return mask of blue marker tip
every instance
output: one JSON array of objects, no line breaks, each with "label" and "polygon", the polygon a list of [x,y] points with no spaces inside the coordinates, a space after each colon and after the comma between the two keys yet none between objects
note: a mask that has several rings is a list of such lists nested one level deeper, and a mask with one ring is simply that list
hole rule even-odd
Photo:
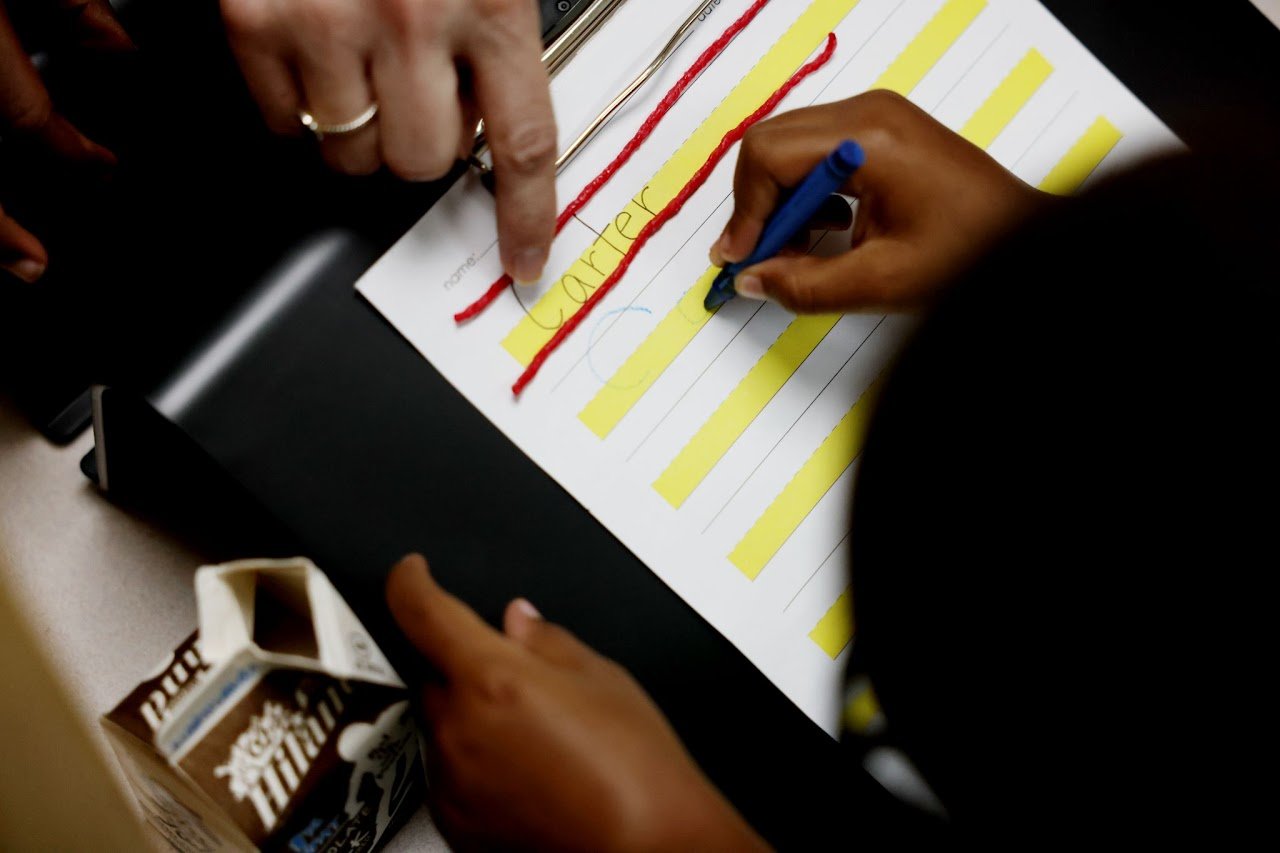
[{"label": "blue marker tip", "polygon": [[704,301],[704,310],[711,311],[717,309],[732,299],[737,294],[733,286],[734,276],[726,267],[718,275],[714,281]]}]

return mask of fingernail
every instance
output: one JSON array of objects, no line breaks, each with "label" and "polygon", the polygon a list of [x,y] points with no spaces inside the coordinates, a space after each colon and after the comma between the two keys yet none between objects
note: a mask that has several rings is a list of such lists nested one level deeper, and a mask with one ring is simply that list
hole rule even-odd
[{"label": "fingernail", "polygon": [[720,238],[714,243],[710,250],[710,260],[713,266],[720,267],[726,266],[726,262],[723,253],[723,247],[727,239],[727,234],[722,234]]},{"label": "fingernail", "polygon": [[37,261],[30,259],[24,259],[14,264],[11,268],[15,275],[27,283],[35,283],[43,276],[46,270],[46,265]]},{"label": "fingernail", "polygon": [[734,282],[735,292],[741,297],[753,300],[763,301],[767,299],[762,279],[754,275],[746,274],[737,276]]},{"label": "fingernail", "polygon": [[85,159],[93,161],[102,166],[113,168],[118,165],[118,157],[108,148],[82,134],[71,125],[67,123],[66,128],[67,132],[77,135],[81,150],[84,152]]},{"label": "fingernail", "polygon": [[510,273],[513,279],[518,283],[524,285],[534,284],[541,280],[547,260],[547,255],[544,251],[537,249],[524,249],[516,253]]},{"label": "fingernail", "polygon": [[740,263],[746,259],[747,254],[735,251],[732,240],[727,230],[715,247],[718,251],[721,261],[726,264]]},{"label": "fingernail", "polygon": [[410,553],[403,557],[396,565],[396,569],[403,569],[412,570],[417,574],[421,576],[429,576],[429,570],[425,558],[421,555],[417,553]]},{"label": "fingernail", "polygon": [[532,619],[542,620],[542,615],[533,604],[526,599],[520,598],[515,601],[516,608],[524,615]]}]

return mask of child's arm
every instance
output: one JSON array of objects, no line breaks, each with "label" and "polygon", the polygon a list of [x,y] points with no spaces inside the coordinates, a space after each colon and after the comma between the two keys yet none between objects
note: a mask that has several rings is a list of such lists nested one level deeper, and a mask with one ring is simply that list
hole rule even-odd
[{"label": "child's arm", "polygon": [[792,112],[757,125],[745,138],[735,181],[736,210],[725,232],[711,252],[714,264],[739,261],[749,255],[785,189],[796,185],[844,139],[853,139],[863,146],[868,160],[842,191],[860,200],[851,251],[834,258],[782,256],[742,272],[735,283],[740,295],[772,299],[797,312],[817,312],[914,308],[928,302],[940,287],[1050,198],[1020,181],[982,151],[903,98],[887,91],[873,91],[846,101]]}]

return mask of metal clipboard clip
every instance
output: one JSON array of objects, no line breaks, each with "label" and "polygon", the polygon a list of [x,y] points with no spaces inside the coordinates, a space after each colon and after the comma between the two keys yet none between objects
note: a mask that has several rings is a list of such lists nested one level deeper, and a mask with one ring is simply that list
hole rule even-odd
[{"label": "metal clipboard clip", "polygon": [[[619,92],[576,139],[557,158],[555,166],[557,175],[586,147],[627,102],[658,73],[692,34],[706,13],[717,5],[716,0],[700,0],[669,40],[640,74]],[[543,63],[549,75],[554,77],[583,44],[593,36],[626,0],[594,0],[578,19],[547,48],[543,55]],[[488,150],[483,123],[477,129],[475,147],[467,162],[489,183],[494,176],[493,169],[481,159]]]}]

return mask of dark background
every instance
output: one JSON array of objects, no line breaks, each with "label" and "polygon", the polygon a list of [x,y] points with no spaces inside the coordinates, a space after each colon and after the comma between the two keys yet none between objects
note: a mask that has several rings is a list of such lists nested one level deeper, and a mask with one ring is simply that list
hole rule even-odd
[{"label": "dark background", "polygon": [[[48,44],[47,76],[61,107],[89,133],[121,155],[121,168],[110,182],[88,184],[9,139],[0,148],[0,201],[45,240],[54,261],[39,287],[0,286],[0,365],[4,388],[45,428],[92,382],[113,386],[121,426],[114,433],[113,493],[131,495],[145,512],[183,501],[196,477],[221,471],[227,488],[186,515],[202,526],[214,558],[303,550],[328,571],[384,642],[395,646],[379,604],[381,574],[408,549],[426,552],[443,581],[492,619],[513,595],[526,595],[597,648],[623,662],[648,687],[712,777],[772,841],[794,846],[832,838],[852,824],[928,835],[935,827],[909,817],[848,764],[837,746],[465,401],[351,290],[356,277],[435,199],[442,186],[410,186],[383,176],[351,180],[326,173],[308,140],[274,140],[262,128],[226,51],[214,3],[133,0],[124,19],[143,50],[131,57],[77,57]],[[1257,118],[1278,124],[1280,34],[1247,2],[1162,6],[1155,16],[1149,4],[1074,0],[1045,4],[1194,149],[1220,148]],[[241,305],[287,280],[300,251],[326,258],[270,325],[260,329],[220,375],[151,435],[140,399],[173,376],[188,355]]]}]

